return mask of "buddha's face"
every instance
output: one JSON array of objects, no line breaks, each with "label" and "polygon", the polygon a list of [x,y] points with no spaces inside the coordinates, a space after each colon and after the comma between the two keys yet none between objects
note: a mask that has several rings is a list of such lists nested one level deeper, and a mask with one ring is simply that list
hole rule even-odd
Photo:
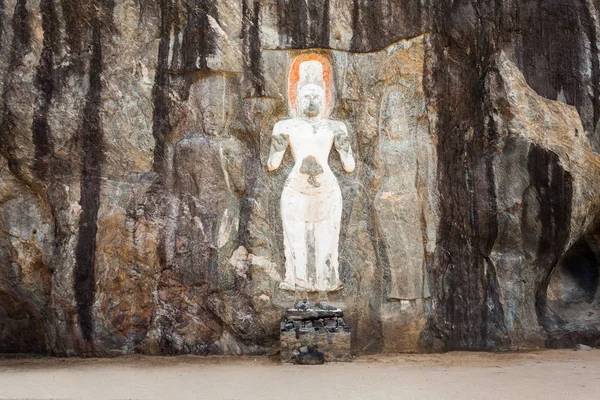
[{"label": "buddha's face", "polygon": [[305,117],[314,118],[322,115],[324,109],[325,97],[325,92],[319,85],[313,84],[307,84],[300,89],[298,103],[300,114]]},{"label": "buddha's face", "polygon": [[411,139],[411,128],[405,106],[406,102],[401,91],[397,90],[391,90],[384,99],[382,106],[383,111],[381,115],[383,118],[380,123],[380,134],[383,139],[401,141]]},{"label": "buddha's face", "polygon": [[224,131],[226,123],[226,113],[224,107],[221,105],[213,104],[209,104],[202,109],[201,123],[202,125],[202,130],[205,134],[213,136],[218,136]]},{"label": "buddha's face", "polygon": [[217,76],[208,76],[196,82],[191,86],[188,101],[191,106],[198,110],[197,117],[197,127],[200,132],[206,135],[215,136],[221,135],[226,129],[228,118],[228,106],[229,102],[227,82],[223,77]]}]

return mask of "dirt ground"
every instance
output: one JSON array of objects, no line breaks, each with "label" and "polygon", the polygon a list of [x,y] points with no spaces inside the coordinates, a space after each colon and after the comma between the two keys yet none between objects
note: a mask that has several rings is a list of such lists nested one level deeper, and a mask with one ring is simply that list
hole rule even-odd
[{"label": "dirt ground", "polygon": [[312,399],[495,399],[544,399],[600,399],[600,350],[584,351],[561,350],[526,353],[499,354],[460,352],[432,355],[365,356],[357,358],[351,363],[310,366],[281,365],[276,360],[267,358],[205,357],[184,356],[178,357],[153,357],[131,356],[114,359],[0,359],[0,399],[207,399],[216,400],[259,399],[263,400]]}]

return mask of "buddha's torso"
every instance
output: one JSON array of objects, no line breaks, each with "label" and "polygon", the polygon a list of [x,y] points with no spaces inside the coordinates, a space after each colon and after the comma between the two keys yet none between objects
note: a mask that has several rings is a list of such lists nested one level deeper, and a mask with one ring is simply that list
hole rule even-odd
[{"label": "buddha's torso", "polygon": [[341,122],[327,119],[314,119],[294,118],[287,120],[281,121],[279,131],[288,136],[290,145],[295,163],[293,171],[299,173],[304,160],[313,156],[323,169],[323,173],[331,173],[328,163],[329,156],[334,140],[335,130]]}]

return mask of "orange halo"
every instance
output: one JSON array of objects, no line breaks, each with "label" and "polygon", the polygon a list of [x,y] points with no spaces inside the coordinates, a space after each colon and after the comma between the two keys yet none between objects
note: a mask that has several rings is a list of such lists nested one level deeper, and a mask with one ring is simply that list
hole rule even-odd
[{"label": "orange halo", "polygon": [[299,68],[301,63],[307,61],[317,61],[321,63],[323,67],[323,78],[325,85],[325,106],[324,115],[328,116],[332,109],[332,100],[333,96],[332,91],[331,73],[332,71],[331,64],[328,58],[320,54],[314,53],[307,53],[296,56],[291,66],[288,81],[288,104],[290,112],[295,117],[296,109],[297,90],[296,85],[299,80]]}]

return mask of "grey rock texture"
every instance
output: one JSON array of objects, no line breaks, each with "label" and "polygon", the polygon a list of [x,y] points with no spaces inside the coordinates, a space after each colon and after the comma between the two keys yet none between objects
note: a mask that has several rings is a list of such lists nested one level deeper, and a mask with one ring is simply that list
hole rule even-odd
[{"label": "grey rock texture", "polygon": [[269,354],[279,350],[280,321],[298,298],[278,289],[285,270],[279,196],[293,162],[288,152],[279,171],[266,174],[272,125],[288,116],[287,74],[294,57],[311,51],[330,60],[334,84],[333,118],[346,123],[358,168],[347,175],[333,152],[329,161],[342,189],[343,207],[339,273],[345,289],[329,295],[329,302],[343,309],[354,353],[387,351],[506,350],[600,344],[600,128],[599,3],[592,0],[317,1],[271,0],[103,0],[90,3],[72,0],[0,0],[0,351],[63,355],[106,356],[139,352],[150,354]]}]

